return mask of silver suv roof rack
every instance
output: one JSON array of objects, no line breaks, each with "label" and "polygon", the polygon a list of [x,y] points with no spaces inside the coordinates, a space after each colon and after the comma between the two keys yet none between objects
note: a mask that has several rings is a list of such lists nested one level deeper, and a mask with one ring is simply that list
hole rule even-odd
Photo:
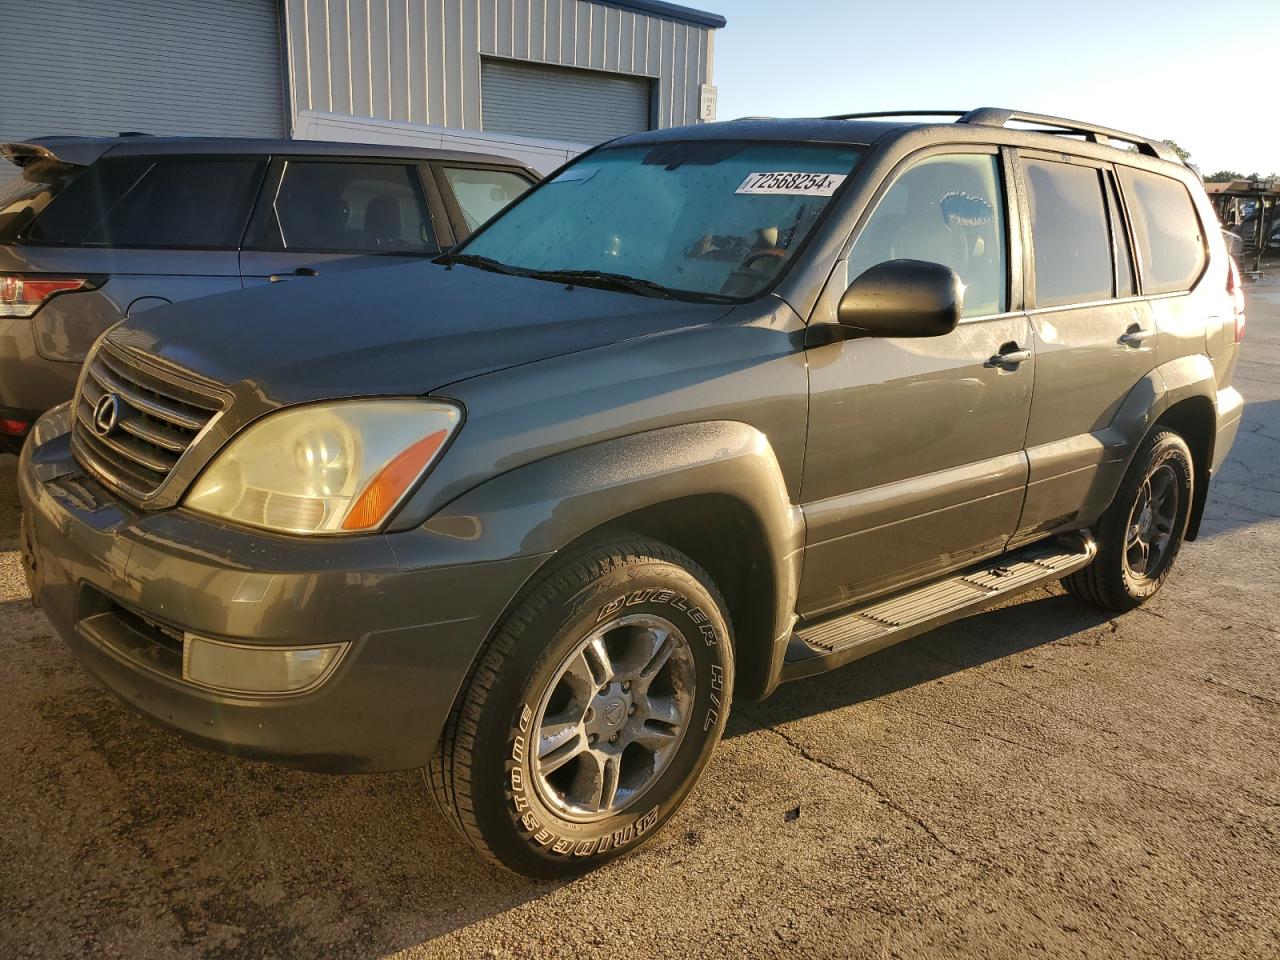
[{"label": "silver suv roof rack", "polygon": [[1092,142],[1108,145],[1113,141],[1131,144],[1141,153],[1171,162],[1181,163],[1181,159],[1169,143],[1140,135],[1111,128],[1053,116],[993,107],[982,107],[966,111],[956,110],[901,110],[854,113],[830,116],[825,119],[883,119],[917,117],[956,117],[956,122],[1005,128],[1010,122],[1034,124],[1034,132],[1083,137]]}]

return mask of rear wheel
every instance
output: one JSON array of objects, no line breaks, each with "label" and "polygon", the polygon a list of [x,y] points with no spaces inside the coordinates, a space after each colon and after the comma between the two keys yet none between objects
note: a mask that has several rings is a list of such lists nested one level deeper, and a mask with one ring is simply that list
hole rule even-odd
[{"label": "rear wheel", "polygon": [[658,542],[630,538],[601,543],[568,558],[539,579],[494,634],[461,692],[429,770],[433,794],[446,817],[463,836],[490,859],[528,876],[561,876],[582,872],[633,849],[675,813],[692,789],[718,741],[727,718],[733,677],[732,643],[720,596],[706,574],[688,557]]},{"label": "rear wheel", "polygon": [[1160,430],[1147,437],[1126,474],[1114,500],[1097,525],[1098,554],[1089,566],[1062,581],[1072,596],[1110,611],[1127,611],[1146,601],[1161,588],[1181,547],[1190,511],[1194,480],[1193,459],[1184,439],[1170,430]]}]

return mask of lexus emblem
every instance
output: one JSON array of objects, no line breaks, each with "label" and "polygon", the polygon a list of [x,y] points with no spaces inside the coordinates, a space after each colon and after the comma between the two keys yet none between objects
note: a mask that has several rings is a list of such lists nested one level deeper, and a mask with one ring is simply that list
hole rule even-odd
[{"label": "lexus emblem", "polygon": [[625,714],[625,706],[622,700],[614,700],[607,704],[604,709],[604,717],[606,725],[611,728],[617,726],[621,721]]},{"label": "lexus emblem", "polygon": [[113,393],[105,393],[94,407],[93,424],[96,433],[101,436],[107,436],[115,429],[119,421],[121,400],[119,396]]}]

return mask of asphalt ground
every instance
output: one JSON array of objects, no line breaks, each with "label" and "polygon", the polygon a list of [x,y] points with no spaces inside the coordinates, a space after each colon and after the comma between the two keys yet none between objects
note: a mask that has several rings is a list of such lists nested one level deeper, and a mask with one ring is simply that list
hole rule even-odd
[{"label": "asphalt ground", "polygon": [[19,563],[13,457],[0,458],[0,957],[944,957],[1280,958],[1280,281],[1251,285],[1249,329],[1236,381],[1250,402],[1239,439],[1212,492],[1200,541],[1186,547],[1162,595],[1137,612],[1111,619],[1048,587],[830,674],[789,685],[764,704],[737,704],[725,741],[682,815],[637,854],[571,883],[532,883],[482,866],[435,812],[418,773],[339,778],[288,771],[202,752],[134,716],[80,667],[30,603]]}]

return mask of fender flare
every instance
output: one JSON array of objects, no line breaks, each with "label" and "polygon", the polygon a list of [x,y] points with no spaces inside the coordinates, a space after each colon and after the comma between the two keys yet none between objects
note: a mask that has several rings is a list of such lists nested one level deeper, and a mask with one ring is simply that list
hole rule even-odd
[{"label": "fender flare", "polygon": [[[1125,449],[1125,456],[1118,462],[1110,480],[1106,504],[1110,503],[1123,476],[1128,469],[1142,441],[1173,408],[1190,399],[1201,398],[1210,403],[1217,413],[1217,385],[1215,369],[1209,358],[1202,354],[1190,354],[1168,361],[1153,368],[1127,395],[1108,429],[1115,443]],[[1197,466],[1205,469],[1203,480],[1196,484],[1188,527],[1187,539],[1194,540],[1206,504],[1217,433],[1216,429],[1209,432],[1208,445]]]},{"label": "fender flare", "polygon": [[733,498],[751,512],[766,543],[773,590],[773,619],[765,676],[744,693],[761,696],[774,685],[791,632],[804,542],[803,512],[791,500],[782,470],[767,437],[756,428],[738,421],[707,421],[655,429],[572,449],[495,476],[449,502],[423,523],[413,541],[437,563],[464,564],[543,554],[550,563],[556,551],[634,511],[700,495],[718,495]]}]

